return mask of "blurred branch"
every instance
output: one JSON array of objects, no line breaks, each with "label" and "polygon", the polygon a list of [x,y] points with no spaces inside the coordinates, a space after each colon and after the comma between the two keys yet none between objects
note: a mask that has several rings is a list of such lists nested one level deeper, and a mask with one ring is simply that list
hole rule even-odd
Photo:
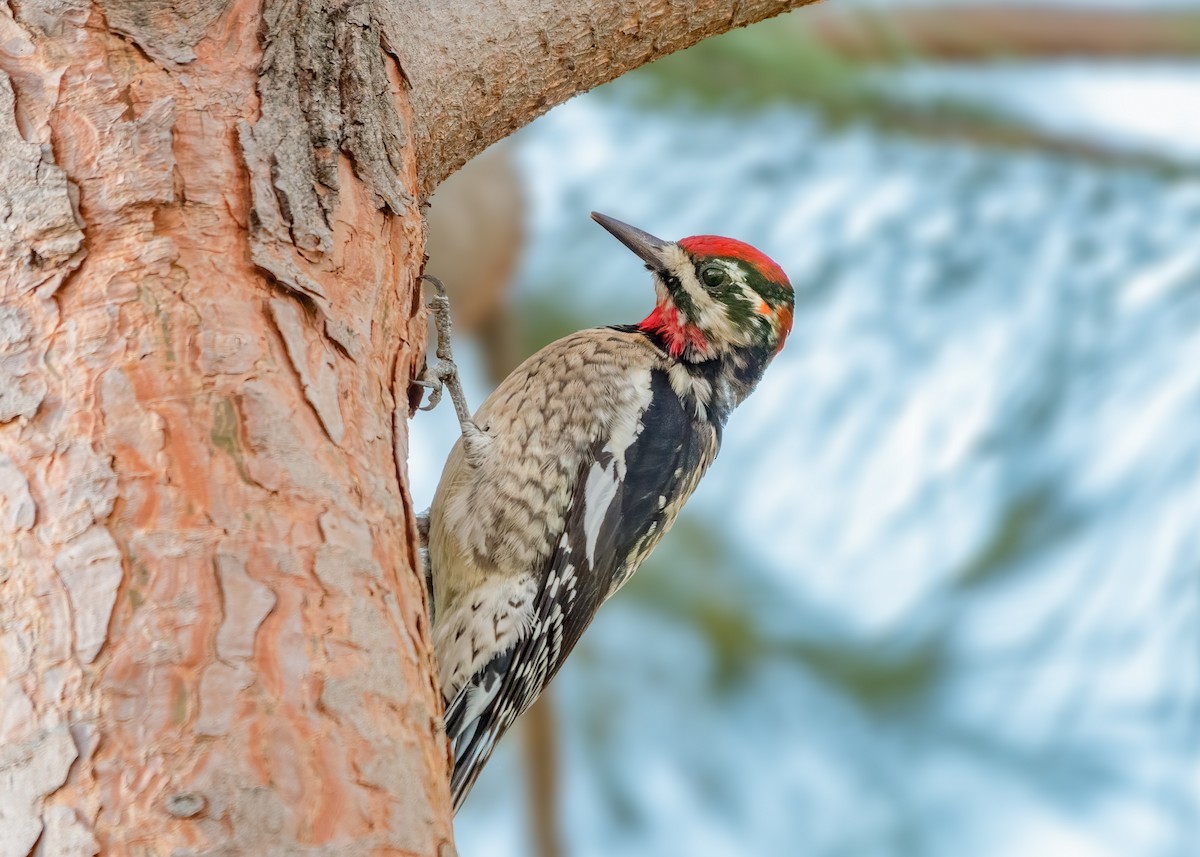
[{"label": "blurred branch", "polygon": [[[820,33],[827,20],[862,21],[906,20],[908,10],[896,9],[889,13],[847,9],[823,4],[772,27],[710,39],[679,55],[659,61],[637,73],[644,86],[633,96],[656,108],[665,103],[677,104],[688,100],[729,110],[754,110],[778,100],[801,104],[817,113],[831,126],[868,123],[884,131],[937,140],[962,140],[982,146],[1046,152],[1106,166],[1144,169],[1167,176],[1194,175],[1198,166],[1184,157],[1096,138],[1085,131],[1051,130],[1020,114],[961,94],[910,98],[890,85],[891,76],[868,63],[857,62],[837,51],[835,42],[826,43]],[[1042,11],[1076,21],[1091,17],[1067,10],[1033,10],[1030,6],[968,8],[928,6],[915,10],[925,16],[943,15],[951,21],[986,20],[965,15],[970,12],[1017,14],[1029,11],[1035,27]],[[918,49],[912,46],[902,55],[899,36],[875,39],[890,46],[891,57],[918,58]],[[1200,29],[1200,11],[1174,14],[1170,19],[1193,20],[1192,33]],[[1130,12],[1128,17],[1162,15],[1165,22],[1167,12]],[[1106,13],[1103,18],[1111,21],[1121,13]],[[994,44],[999,29],[986,35]]]},{"label": "blurred branch", "polygon": [[558,776],[555,716],[551,694],[545,692],[521,718],[529,798],[530,823],[535,857],[563,857],[564,853],[558,826]]},{"label": "blurred branch", "polygon": [[909,105],[879,103],[870,119],[883,130],[894,131],[925,139],[958,140],[994,148],[1037,151],[1103,166],[1142,169],[1168,177],[1196,175],[1200,168],[1179,158],[1131,147],[1124,147],[1078,134],[1060,133],[1041,128],[1017,116],[966,109],[959,105],[943,104],[934,109],[922,109]]},{"label": "blurred branch", "polygon": [[1163,8],[1123,9],[1069,8],[1019,4],[998,3],[990,6],[935,5],[886,9],[847,8],[831,4],[814,10],[803,18],[805,31],[824,49],[842,58],[862,62],[883,63],[911,60],[974,61],[1005,57],[1036,59],[1075,57],[1138,59],[1153,58],[1197,59],[1200,55],[1200,10],[1178,10]]},{"label": "blurred branch", "polygon": [[[744,556],[735,556],[715,532],[704,532],[697,521],[681,520],[688,538],[672,541],[669,556],[653,555],[647,564],[672,565],[690,570],[687,580],[665,568],[645,570],[628,584],[629,594],[661,615],[695,629],[709,643],[712,660],[711,685],[714,696],[734,693],[755,670],[773,660],[800,665],[867,709],[880,710],[902,706],[931,691],[941,679],[946,668],[945,620],[953,601],[934,603],[923,618],[901,632],[870,638],[847,633],[816,609],[776,589],[762,573],[746,565]],[[742,585],[752,579],[753,586]]]},{"label": "blurred branch", "polygon": [[429,201],[427,217],[426,271],[442,279],[450,296],[456,332],[476,337],[482,346],[488,378],[495,385],[505,378],[526,355],[521,346],[522,319],[510,310],[512,283],[525,241],[526,201],[510,142],[505,139],[481,153],[443,183]]}]

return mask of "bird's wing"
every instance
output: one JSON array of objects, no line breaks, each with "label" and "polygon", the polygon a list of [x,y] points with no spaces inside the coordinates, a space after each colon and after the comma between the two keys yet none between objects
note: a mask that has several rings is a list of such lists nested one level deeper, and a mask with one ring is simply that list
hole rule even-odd
[{"label": "bird's wing", "polygon": [[451,784],[456,810],[461,804],[501,736],[534,701],[556,673],[602,603],[633,573],[666,531],[718,451],[718,428],[689,414],[672,390],[665,371],[651,372],[652,395],[631,443],[621,444],[606,437],[595,441],[579,470],[561,536],[543,565],[531,623],[515,645],[491,660],[468,681],[447,708],[446,723],[457,756]]}]

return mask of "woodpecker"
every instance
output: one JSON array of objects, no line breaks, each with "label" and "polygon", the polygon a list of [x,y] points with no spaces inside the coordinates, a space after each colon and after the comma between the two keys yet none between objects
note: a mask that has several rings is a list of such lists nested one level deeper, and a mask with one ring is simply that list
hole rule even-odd
[{"label": "woodpecker", "polygon": [[630,577],[666,533],[716,455],[726,418],[752,391],[791,332],[794,291],[779,265],[750,245],[725,237],[698,235],[670,243],[602,214],[591,214],[596,221],[641,258],[653,276],[656,306],[641,323],[580,331],[548,345],[512,372],[471,418],[454,385],[449,386],[464,430],[448,458],[429,513],[427,543],[434,604],[433,641],[446,708],[445,723],[455,756],[451,787],[456,812],[503,734],[550,682],[599,609]]}]

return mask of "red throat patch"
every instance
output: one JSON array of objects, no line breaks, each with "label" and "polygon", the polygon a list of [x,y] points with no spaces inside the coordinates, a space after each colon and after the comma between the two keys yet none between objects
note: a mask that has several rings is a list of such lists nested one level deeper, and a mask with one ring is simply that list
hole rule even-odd
[{"label": "red throat patch", "polygon": [[640,330],[661,335],[665,340],[672,358],[680,358],[689,345],[702,353],[708,350],[707,342],[701,331],[693,325],[679,322],[677,307],[667,304],[659,304],[638,326]]}]

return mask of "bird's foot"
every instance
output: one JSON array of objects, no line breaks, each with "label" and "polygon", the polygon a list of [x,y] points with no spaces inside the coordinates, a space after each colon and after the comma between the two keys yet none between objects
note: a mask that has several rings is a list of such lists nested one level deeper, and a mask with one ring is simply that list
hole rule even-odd
[{"label": "bird's foot", "polygon": [[428,401],[422,410],[432,410],[440,401],[444,390],[448,390],[461,427],[466,455],[469,462],[475,465],[481,458],[491,438],[473,422],[462,387],[458,369],[453,357],[451,342],[451,321],[449,300],[441,280],[429,275],[422,275],[433,287],[435,294],[428,304],[434,318],[437,341],[434,361],[426,365],[423,376],[415,382],[431,390]]},{"label": "bird's foot", "polygon": [[458,370],[453,357],[451,341],[451,320],[449,300],[441,280],[429,275],[422,275],[422,279],[429,281],[436,292],[427,305],[434,317],[436,336],[435,360],[427,364],[422,377],[415,382],[431,390],[428,401],[422,410],[431,410],[440,402],[444,389],[448,389],[458,417],[465,431],[467,423],[471,423],[470,412],[462,388]]},{"label": "bird's foot", "polygon": [[[412,381],[415,385],[429,389],[429,394],[424,405],[419,408],[424,411],[431,411],[440,403],[444,391],[451,380],[458,381],[457,368],[453,362],[440,359],[436,359],[426,365],[422,376]],[[451,397],[454,398],[453,387],[451,387]],[[455,402],[456,410],[459,410]]]}]

